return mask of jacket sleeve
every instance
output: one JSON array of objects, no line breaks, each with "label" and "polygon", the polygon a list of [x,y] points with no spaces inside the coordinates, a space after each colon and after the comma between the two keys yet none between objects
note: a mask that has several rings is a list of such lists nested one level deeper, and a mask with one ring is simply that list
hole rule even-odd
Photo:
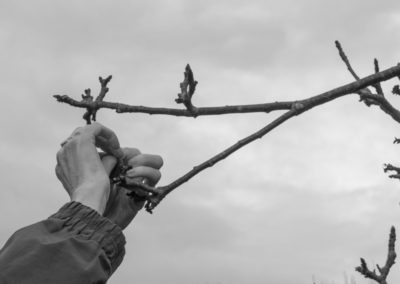
[{"label": "jacket sleeve", "polygon": [[56,213],[45,220],[23,228],[14,233],[0,251],[0,284],[16,283],[23,284],[49,283],[68,284],[105,283],[122,261],[124,254],[125,238],[120,228],[109,220],[99,214],[94,210],[77,202],[71,202],[66,204]]}]

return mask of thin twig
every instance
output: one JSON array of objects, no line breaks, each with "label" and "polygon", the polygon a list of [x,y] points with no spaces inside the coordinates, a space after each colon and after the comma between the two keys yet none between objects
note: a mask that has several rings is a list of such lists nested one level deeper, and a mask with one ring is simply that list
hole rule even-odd
[{"label": "thin twig", "polygon": [[[360,78],[356,73],[352,67],[349,60],[342,47],[339,41],[335,40],[335,44],[339,52],[339,54],[342,60],[345,64],[347,68],[355,80],[359,80]],[[360,95],[360,101],[362,101],[368,106],[370,106],[376,104],[374,100],[372,100],[368,99],[365,95],[371,95],[372,93],[368,88],[364,88],[357,91],[356,93]],[[379,72],[374,72],[377,73]]]},{"label": "thin twig", "polygon": [[350,73],[351,73],[355,80],[359,80],[360,78],[355,72],[352,67],[344,51],[343,50],[341,45],[339,41],[337,40],[336,39],[335,44],[339,52],[339,54],[342,59],[346,65]]},{"label": "thin twig", "polygon": [[[378,95],[384,96],[384,95],[380,82],[372,86],[375,88],[375,89]],[[380,69],[379,66],[378,60],[375,57],[374,62],[374,67],[375,73],[378,73]]]}]

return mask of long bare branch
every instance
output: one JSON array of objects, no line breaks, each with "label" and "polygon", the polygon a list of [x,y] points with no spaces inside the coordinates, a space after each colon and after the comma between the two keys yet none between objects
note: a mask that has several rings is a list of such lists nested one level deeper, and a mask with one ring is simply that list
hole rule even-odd
[{"label": "long bare branch", "polygon": [[[103,108],[116,110],[116,112],[121,113],[129,112],[130,113],[144,113],[154,115],[166,115],[192,117],[207,115],[217,115],[239,113],[251,113],[262,112],[266,113],[281,110],[290,110],[292,105],[297,101],[287,101],[258,104],[238,105],[210,107],[200,107],[196,108],[196,115],[186,109],[141,106],[131,105],[113,102],[101,101],[78,101],[66,95],[54,95],[57,101],[68,104],[75,107],[94,109],[101,109]],[[390,79],[398,75],[400,71],[400,66],[395,66],[364,78],[362,84],[357,84],[357,82],[340,87],[341,88],[346,88],[347,92],[341,95],[353,93],[357,93],[359,90],[371,85]],[[303,100],[306,101],[320,100],[319,95]]]},{"label": "long bare branch", "polygon": [[196,108],[196,115],[186,109],[156,107],[138,106],[119,103],[102,101],[104,102],[95,102],[77,101],[66,95],[53,95],[60,102],[68,104],[75,107],[85,108],[89,108],[91,107],[99,109],[103,108],[115,110],[118,113],[144,113],[152,115],[166,115],[190,117],[209,115],[218,115],[240,113],[255,113],[260,112],[267,113],[278,110],[289,110],[293,102],[289,101],[260,104],[236,105],[232,105],[211,107],[202,107]]}]

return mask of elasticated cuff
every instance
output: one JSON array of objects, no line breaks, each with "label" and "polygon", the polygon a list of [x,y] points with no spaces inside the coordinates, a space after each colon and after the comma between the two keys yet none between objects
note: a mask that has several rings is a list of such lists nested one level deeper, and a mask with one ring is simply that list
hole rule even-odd
[{"label": "elasticated cuff", "polygon": [[66,204],[56,213],[49,217],[49,219],[53,218],[65,221],[64,226],[71,234],[75,235],[75,237],[86,240],[94,240],[101,246],[108,258],[111,264],[111,271],[110,275],[116,270],[121,263],[125,254],[125,238],[120,227],[98,213],[94,210],[78,202],[73,201]]}]

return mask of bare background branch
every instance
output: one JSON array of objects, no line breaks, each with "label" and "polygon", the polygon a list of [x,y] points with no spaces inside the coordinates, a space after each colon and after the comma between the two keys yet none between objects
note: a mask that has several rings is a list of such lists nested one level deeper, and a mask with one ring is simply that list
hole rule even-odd
[{"label": "bare background branch", "polygon": [[378,271],[377,273],[375,269],[371,270],[368,267],[365,260],[361,257],[361,266],[355,268],[360,273],[365,277],[373,280],[380,284],[387,284],[387,278],[389,274],[390,270],[395,263],[396,255],[395,249],[396,233],[395,228],[391,227],[388,244],[388,249],[386,262],[383,267],[376,265]]}]

